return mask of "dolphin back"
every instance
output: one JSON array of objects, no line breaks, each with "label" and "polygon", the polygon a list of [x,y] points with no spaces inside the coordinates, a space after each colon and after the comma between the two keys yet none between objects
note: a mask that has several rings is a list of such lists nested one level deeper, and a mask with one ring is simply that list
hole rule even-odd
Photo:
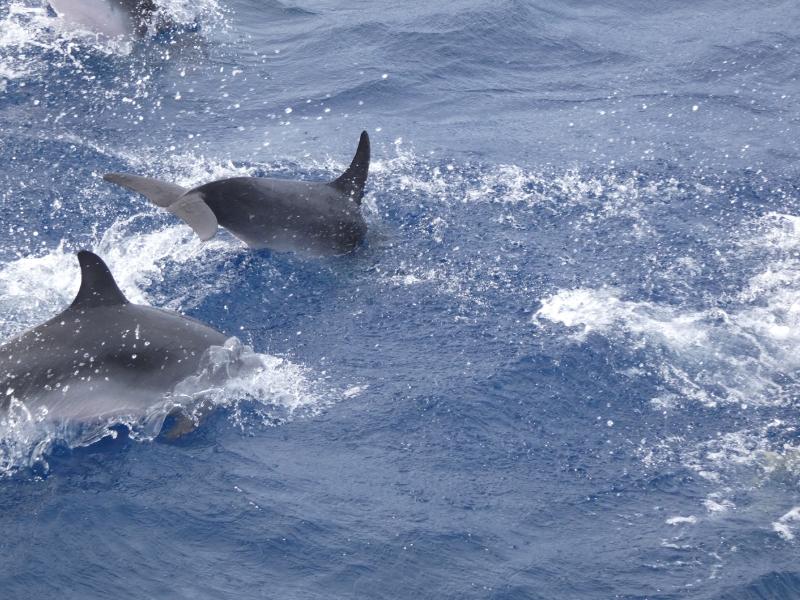
[{"label": "dolphin back", "polygon": [[100,257],[83,249],[78,255],[81,271],[80,290],[71,305],[48,321],[5,342],[0,347],[0,419],[13,398],[24,402],[28,409],[46,407],[47,419],[93,422],[114,415],[147,416],[179,383],[196,374],[203,364],[205,353],[211,346],[222,346],[227,339],[224,334],[196,320],[157,308],[130,303],[119,289],[110,270]]}]

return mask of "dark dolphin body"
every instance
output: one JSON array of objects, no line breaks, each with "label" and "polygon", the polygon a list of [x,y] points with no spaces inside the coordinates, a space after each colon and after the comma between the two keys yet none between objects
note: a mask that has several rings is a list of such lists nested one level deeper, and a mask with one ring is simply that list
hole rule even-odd
[{"label": "dark dolphin body", "polygon": [[93,421],[104,417],[142,415],[186,377],[195,373],[206,350],[211,346],[223,345],[227,338],[223,334],[193,319],[160,309],[130,303],[118,288],[107,266],[97,255],[82,250],[78,254],[82,275],[80,290],[70,306],[52,319],[4,343],[0,348],[0,410],[7,410],[13,397],[33,410],[46,406],[48,419],[56,421]]},{"label": "dark dolphin body", "polygon": [[331,255],[349,252],[357,246],[366,235],[367,227],[360,210],[370,162],[370,145],[367,133],[363,132],[353,161],[345,173],[332,182],[311,182],[249,177],[238,177],[211,182],[188,190],[176,185],[134,175],[110,173],[103,178],[143,194],[155,204],[182,218],[204,240],[211,239],[220,225],[253,248],[268,248],[279,251],[293,251],[316,255]]},{"label": "dark dolphin body", "polygon": [[49,4],[58,17],[71,26],[104,34],[111,37],[123,35],[142,35],[147,31],[148,25],[153,19],[157,8],[153,0],[49,0]]}]

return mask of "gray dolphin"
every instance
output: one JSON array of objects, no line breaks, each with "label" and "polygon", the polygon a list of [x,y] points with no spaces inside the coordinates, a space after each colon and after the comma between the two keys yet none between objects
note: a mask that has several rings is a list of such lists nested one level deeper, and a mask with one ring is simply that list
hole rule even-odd
[{"label": "gray dolphin", "polygon": [[165,208],[188,224],[203,241],[214,236],[220,225],[253,248],[268,248],[279,251],[292,251],[316,255],[332,255],[350,252],[364,239],[367,227],[360,210],[370,163],[370,143],[366,130],[361,135],[357,150],[349,168],[333,182],[312,182],[250,177],[238,177],[220,180],[189,189],[141,176],[115,173],[104,174],[104,179],[142,194],[159,207]]},{"label": "gray dolphin", "polygon": [[13,397],[32,411],[46,406],[48,419],[59,422],[69,421],[82,422],[117,416],[142,415],[180,382],[197,371],[204,353],[209,347],[224,345],[226,336],[196,320],[160,309],[130,303],[119,289],[106,264],[96,255],[85,250],[77,254],[82,274],[80,289],[71,305],[52,319],[4,343],[0,348],[0,410],[6,411]]},{"label": "gray dolphin", "polygon": [[71,26],[104,34],[111,37],[136,34],[141,35],[145,33],[149,22],[157,9],[153,0],[49,0],[49,4],[58,17]]}]

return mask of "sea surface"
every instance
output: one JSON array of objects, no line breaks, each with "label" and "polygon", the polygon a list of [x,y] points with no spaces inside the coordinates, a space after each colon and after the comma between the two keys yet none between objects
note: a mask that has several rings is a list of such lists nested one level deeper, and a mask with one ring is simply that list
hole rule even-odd
[{"label": "sea surface", "polygon": [[[160,0],[173,28],[136,39],[110,39],[65,27],[37,0],[0,0],[0,338],[10,337],[51,317],[71,301],[79,284],[76,250],[88,248],[105,257],[129,299],[189,314],[237,338],[228,350],[257,366],[212,389],[217,409],[197,430],[175,442],[127,423],[107,423],[94,443],[48,428],[39,416],[19,409],[0,418],[0,598],[297,599],[763,600],[800,598],[800,7],[796,0],[528,0],[417,2],[305,0]],[[349,256],[318,259],[248,249],[225,231],[203,244],[176,218],[100,178],[107,171],[137,172],[187,186],[238,174],[326,181],[348,166],[362,129],[371,135],[373,160],[363,209],[370,229],[366,242]]]}]

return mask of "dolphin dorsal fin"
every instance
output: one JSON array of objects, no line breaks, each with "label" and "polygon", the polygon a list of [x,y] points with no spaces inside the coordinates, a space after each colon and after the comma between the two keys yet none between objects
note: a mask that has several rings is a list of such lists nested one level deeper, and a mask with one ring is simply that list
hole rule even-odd
[{"label": "dolphin dorsal fin", "polygon": [[117,285],[108,267],[100,257],[90,251],[82,250],[77,255],[81,269],[81,283],[79,292],[69,308],[78,308],[121,305],[128,304],[128,301]]},{"label": "dolphin dorsal fin", "polygon": [[369,136],[365,130],[361,134],[358,148],[349,168],[338,178],[329,184],[347,196],[352,198],[356,203],[360,204],[363,196],[365,183],[368,175],[370,159],[370,145]]}]

